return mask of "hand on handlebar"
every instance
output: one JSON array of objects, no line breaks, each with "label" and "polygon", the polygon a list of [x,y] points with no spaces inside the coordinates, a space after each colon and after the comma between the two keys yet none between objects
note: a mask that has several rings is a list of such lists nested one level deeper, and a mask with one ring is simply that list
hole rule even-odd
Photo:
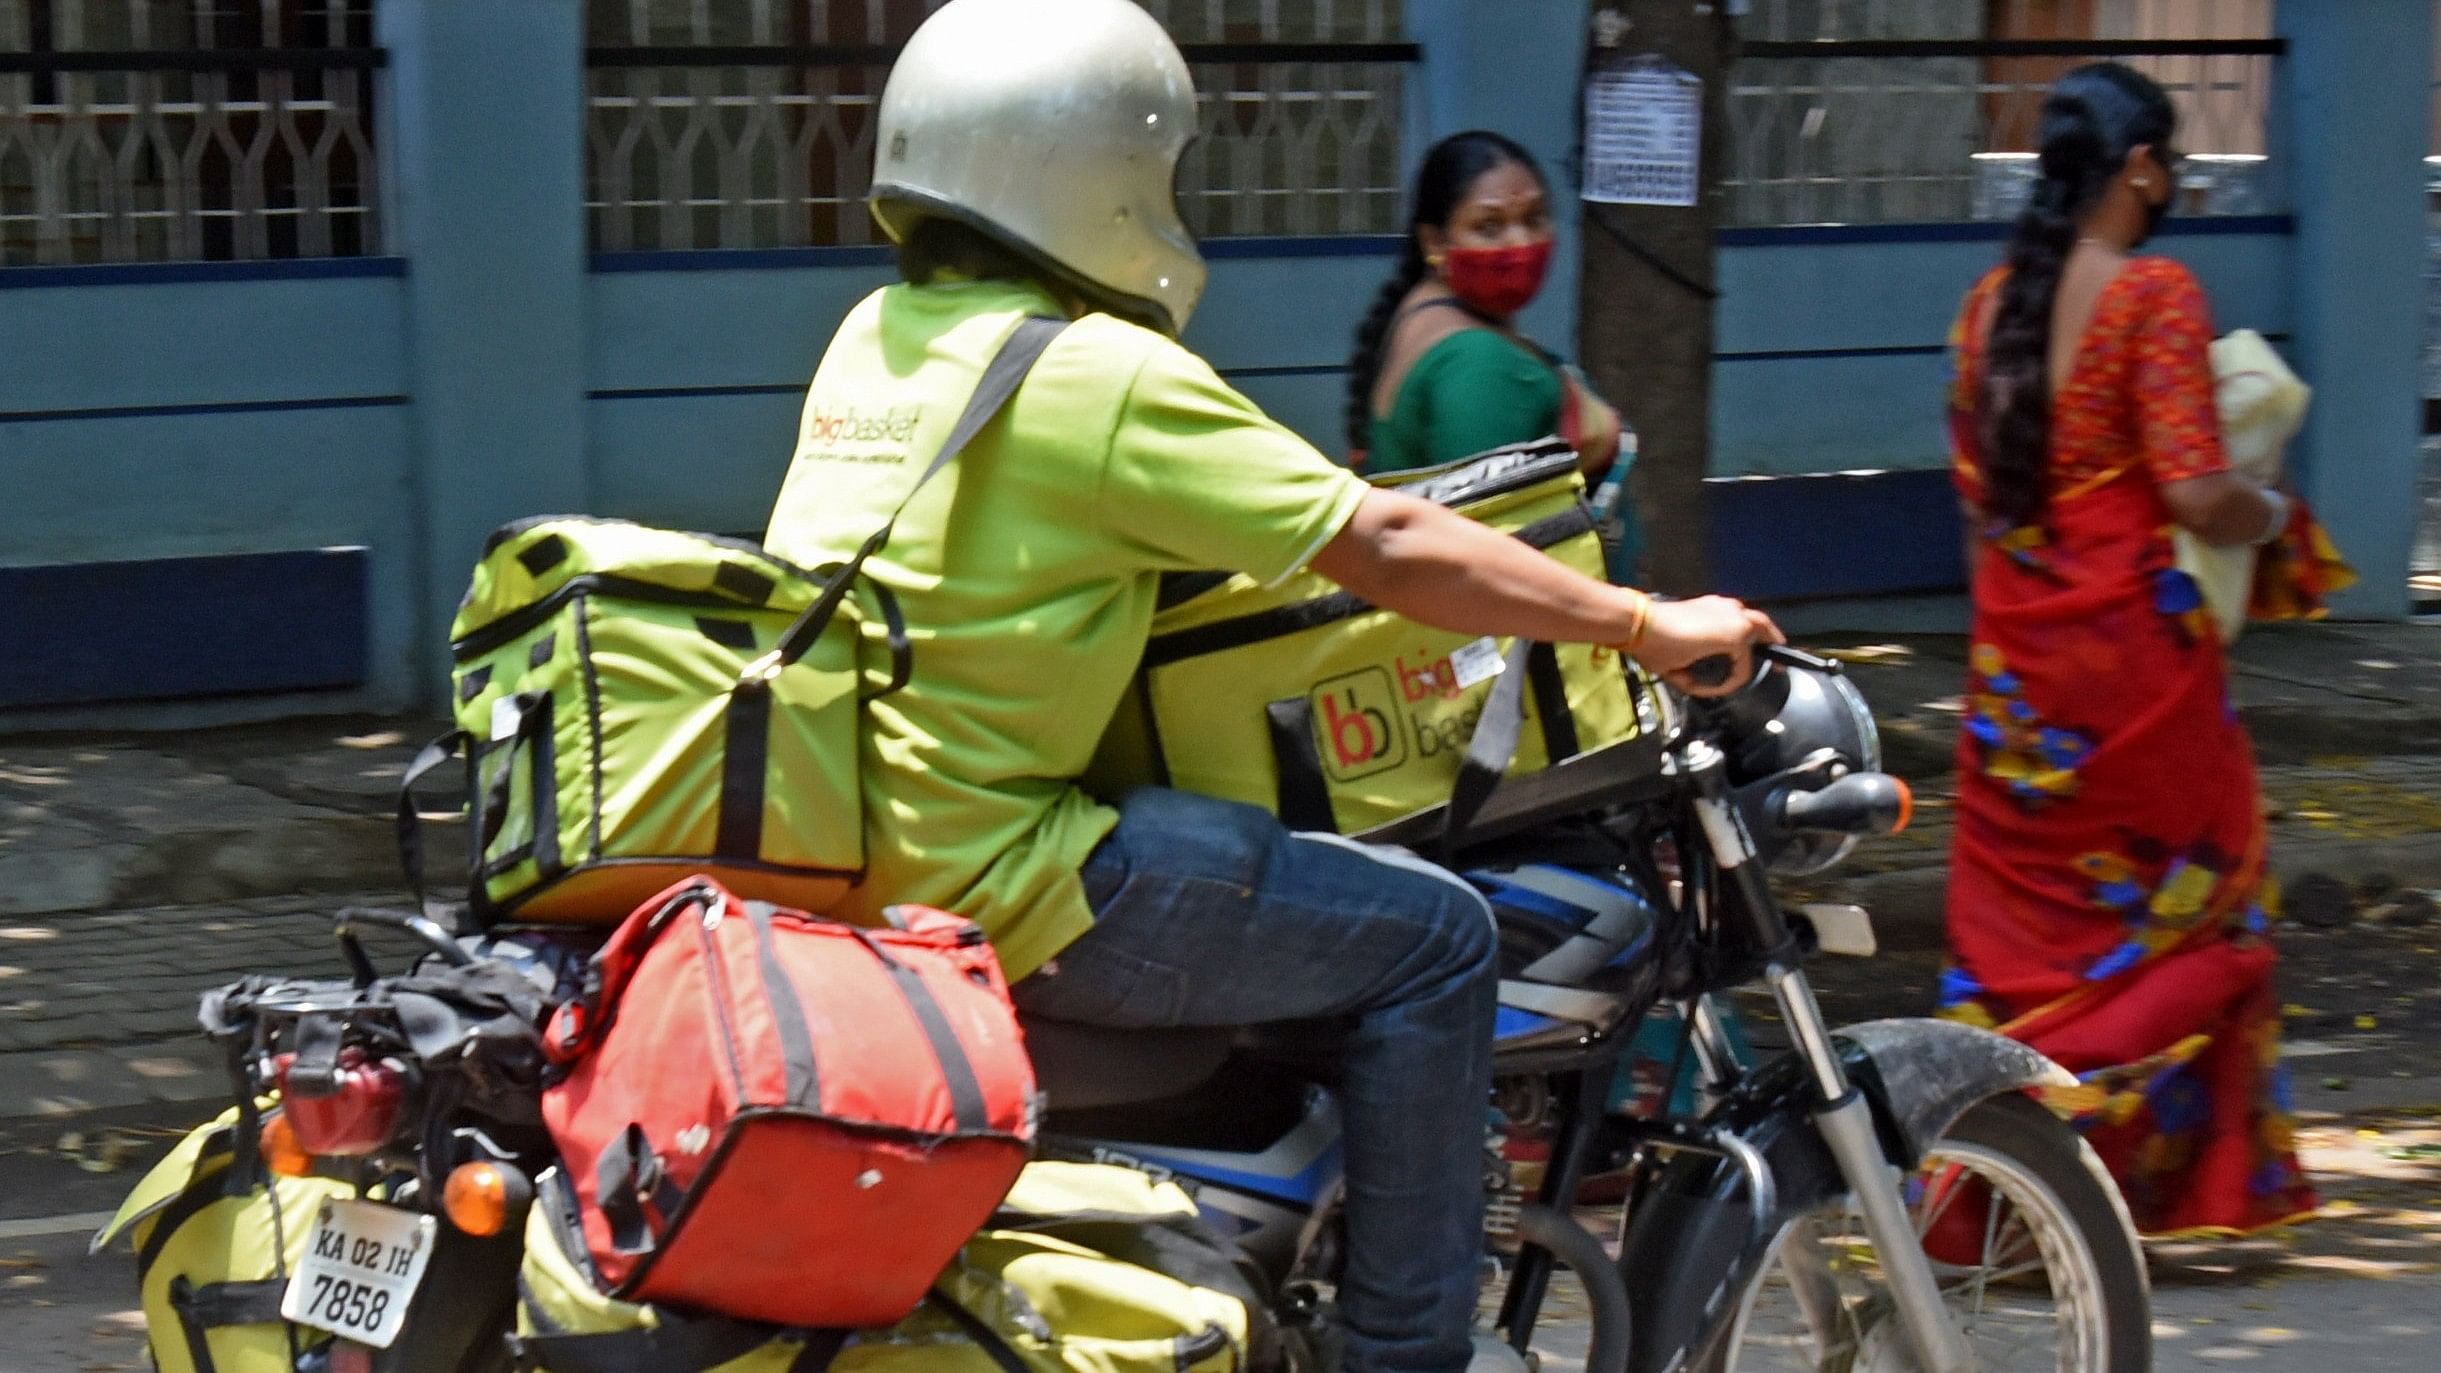
[{"label": "hand on handlebar", "polygon": [[1767,615],[1729,597],[1709,596],[1654,604],[1644,640],[1634,654],[1640,662],[1663,675],[1676,689],[1694,696],[1720,696],[1741,688],[1753,673],[1752,651],[1756,644],[1785,644],[1785,636]]}]

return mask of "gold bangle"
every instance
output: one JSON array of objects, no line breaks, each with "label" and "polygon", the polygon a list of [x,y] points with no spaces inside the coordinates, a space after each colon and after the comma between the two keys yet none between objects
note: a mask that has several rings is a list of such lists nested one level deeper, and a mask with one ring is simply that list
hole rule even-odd
[{"label": "gold bangle", "polygon": [[1640,647],[1647,634],[1653,606],[1653,601],[1650,595],[1638,592],[1629,634],[1625,639],[1608,646],[1624,655],[1632,655],[1635,650]]}]

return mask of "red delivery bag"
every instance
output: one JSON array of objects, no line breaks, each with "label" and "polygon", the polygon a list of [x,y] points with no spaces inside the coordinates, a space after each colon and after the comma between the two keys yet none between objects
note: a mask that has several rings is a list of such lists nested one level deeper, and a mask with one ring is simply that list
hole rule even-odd
[{"label": "red delivery bag", "polygon": [[867,929],[736,897],[707,877],[676,886],[632,913],[592,961],[586,996],[556,1013],[546,1043],[567,1074],[544,1093],[543,1115],[579,1199],[584,1240],[611,1295],[635,1302],[667,1302],[780,1325],[819,1327],[887,1326],[909,1314],[956,1251],[1000,1203],[1029,1154],[1036,1113],[1034,1078],[999,964],[979,927],[930,908],[895,907],[890,928]]}]

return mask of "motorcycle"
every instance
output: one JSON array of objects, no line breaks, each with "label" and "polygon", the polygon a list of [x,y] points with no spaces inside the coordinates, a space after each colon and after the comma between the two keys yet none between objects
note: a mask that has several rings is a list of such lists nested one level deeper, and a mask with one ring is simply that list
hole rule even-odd
[{"label": "motorcycle", "polygon": [[[1654,699],[1643,737],[1498,786],[1470,818],[1451,860],[1488,896],[1501,930],[1502,982],[1485,1145],[1485,1320],[1474,1367],[1484,1373],[1578,1365],[1594,1373],[1742,1373],[1783,1367],[1858,1373],[1996,1373],[2018,1356],[2077,1373],[2140,1373],[2150,1365],[2149,1292],[2128,1215],[2090,1148],[2027,1093],[2074,1080],[2030,1049],[1978,1029],[1921,1019],[1828,1028],[1801,968],[1813,952],[1870,952],[1870,919],[1852,907],[1781,908],[1766,872],[1827,870],[1865,834],[1899,828],[1911,803],[1903,783],[1883,773],[1870,712],[1835,664],[1775,648],[1751,685],[1721,702]],[[290,1360],[301,1373],[492,1372],[510,1367],[521,1215],[553,1153],[535,1106],[543,1070],[534,1025],[582,979],[582,952],[560,935],[464,936],[422,916],[351,910],[336,930],[355,977],[344,983],[249,979],[207,1001],[206,1016],[228,1048],[253,1164],[352,1179],[357,1198],[322,1202],[287,1287],[281,1311],[308,1339]],[[1127,1164],[1178,1178],[1262,1277],[1292,1373],[1323,1373],[1333,1365],[1329,1296],[1341,1257],[1338,1124],[1327,1094],[1232,1030],[1112,1031],[1034,1020],[1026,1034],[1048,1100],[1045,1152]],[[1614,1109],[1609,1091],[1634,1030],[1658,1009],[1673,1014],[1705,1089],[1700,1111]],[[1719,998],[1756,981],[1768,989],[1791,1047],[1750,1065],[1726,1025]],[[1577,1219],[1588,1178],[1624,1168],[1630,1188],[1615,1248]],[[407,974],[377,975],[361,936],[376,926],[421,947]],[[1451,830],[1430,812],[1369,840],[1423,845]],[[1551,1318],[1571,1296],[1585,1320]]]},{"label": "motorcycle", "polygon": [[[1829,1028],[1802,969],[1812,952],[1871,953],[1870,917],[1854,907],[1781,908],[1766,873],[1827,871],[1866,834],[1902,828],[1912,803],[1903,782],[1884,774],[1872,715],[1835,663],[1772,648],[1754,683],[1727,700],[1680,703],[1646,737],[1501,786],[1447,858],[1491,899],[1503,942],[1493,1115],[1485,1153],[1487,1304],[1494,1339],[1479,1338],[1476,1370],[1574,1366],[1601,1373],[2043,1369],[2138,1373],[2150,1366],[2149,1288],[2131,1223],[2114,1184],[2083,1140],[2028,1095],[2075,1079],[2017,1042],[1950,1022],[1908,1018]],[[1339,1126],[1328,1097],[1227,1030],[1111,1031],[1029,1021],[1027,1038],[1050,1102],[1048,1148],[1172,1172],[1271,1278],[1283,1328],[1327,1345],[1326,1297],[1338,1265]],[[1694,1114],[1613,1111],[1609,1091],[1631,1032],[1657,1009],[1674,1016],[1710,1103]],[[1742,1062],[1719,1002],[1734,987],[1765,985],[1791,1047],[1760,1065]],[[1624,1167],[1631,1183],[1615,1250],[1575,1219],[1587,1178]],[[1581,1337],[1544,1318],[1559,1273],[1573,1280],[1590,1329]],[[1514,1158],[1520,1140],[1548,1145],[1548,1162],[1532,1192]],[[1436,832],[1430,813],[1372,838],[1394,843]]]},{"label": "motorcycle", "polygon": [[[199,1019],[227,1054],[234,1099],[233,1158],[220,1189],[233,1196],[277,1178],[338,1180],[304,1215],[271,1188],[271,1229],[284,1255],[275,1282],[278,1313],[291,1329],[284,1366],[298,1373],[505,1373],[516,1365],[511,1344],[526,1211],[555,1152],[539,1112],[546,1060],[539,1028],[551,1008],[578,993],[585,952],[547,934],[464,935],[425,915],[353,907],[336,915],[333,931],[353,975],[344,981],[251,976],[205,995]],[[381,975],[366,945],[371,934],[415,951],[405,972]],[[164,1335],[201,1347],[193,1329]]]}]

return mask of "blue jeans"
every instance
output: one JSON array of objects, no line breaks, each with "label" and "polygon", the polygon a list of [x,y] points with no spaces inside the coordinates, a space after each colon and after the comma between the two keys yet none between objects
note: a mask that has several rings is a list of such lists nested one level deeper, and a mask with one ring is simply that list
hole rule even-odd
[{"label": "blue jeans", "polygon": [[1330,835],[1293,834],[1262,810],[1180,792],[1145,788],[1125,798],[1118,827],[1091,855],[1082,873],[1098,923],[1013,992],[1029,1015],[1110,1027],[1229,1026],[1294,1022],[1297,1044],[1316,1049],[1345,1121],[1347,1266],[1338,1301],[1349,1344],[1346,1373],[1459,1373],[1467,1366],[1482,1247],[1483,1157],[1497,980],[1495,935],[1487,903],[1459,878],[1399,852],[1367,848]]}]

